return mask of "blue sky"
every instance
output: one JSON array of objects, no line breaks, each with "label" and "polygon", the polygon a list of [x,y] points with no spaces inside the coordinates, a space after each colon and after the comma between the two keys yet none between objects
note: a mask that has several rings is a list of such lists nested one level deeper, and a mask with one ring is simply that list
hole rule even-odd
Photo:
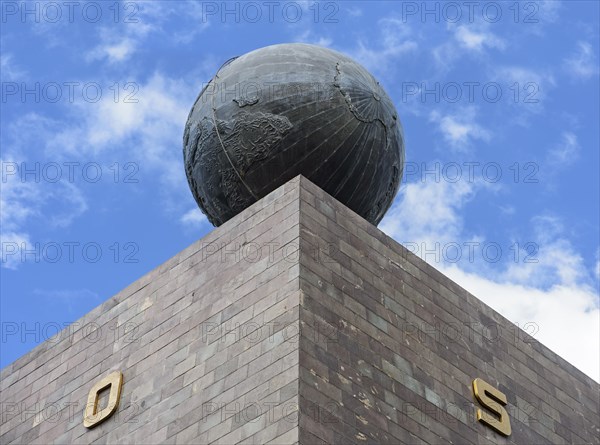
[{"label": "blue sky", "polygon": [[380,81],[396,105],[405,130],[407,166],[401,190],[380,228],[449,276],[595,379],[600,381],[599,265],[599,2],[415,2],[159,2],[26,2],[4,1],[2,5],[1,58],[2,80],[1,119],[2,173],[1,366],[5,366],[56,332],[56,328],[75,320],[213,229],[197,208],[189,190],[182,165],[182,135],[186,117],[200,89],[225,60],[260,47],[283,42],[311,42],[346,53],[367,67]]}]

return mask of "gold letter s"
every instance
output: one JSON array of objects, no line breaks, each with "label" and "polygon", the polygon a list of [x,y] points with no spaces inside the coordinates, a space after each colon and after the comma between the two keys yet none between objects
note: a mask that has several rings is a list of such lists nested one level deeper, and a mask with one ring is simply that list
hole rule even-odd
[{"label": "gold letter s", "polygon": [[497,416],[493,416],[485,413],[477,407],[477,420],[485,424],[497,432],[508,437],[511,433],[510,421],[507,412],[503,406],[507,404],[507,400],[505,394],[479,378],[475,378],[472,383],[473,391],[475,397],[480,404]]}]

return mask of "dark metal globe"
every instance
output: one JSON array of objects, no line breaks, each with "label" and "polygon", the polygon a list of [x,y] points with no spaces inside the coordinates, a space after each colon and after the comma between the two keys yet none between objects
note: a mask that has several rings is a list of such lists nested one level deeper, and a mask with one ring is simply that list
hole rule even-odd
[{"label": "dark metal globe", "polygon": [[317,46],[304,44],[280,44],[259,49],[227,62],[200,93],[188,117],[183,140],[184,163],[189,184],[196,201],[211,223],[217,227],[300,173],[370,222],[377,225],[390,206],[398,190],[404,166],[404,147],[402,127],[393,103],[379,84],[365,68],[341,53]]}]

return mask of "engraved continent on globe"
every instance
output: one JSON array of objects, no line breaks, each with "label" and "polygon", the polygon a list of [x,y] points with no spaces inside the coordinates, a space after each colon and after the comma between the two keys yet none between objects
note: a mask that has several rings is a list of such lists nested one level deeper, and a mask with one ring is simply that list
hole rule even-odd
[{"label": "engraved continent on globe", "polygon": [[301,174],[371,223],[377,225],[389,208],[399,188],[404,166],[404,145],[402,128],[396,109],[385,91],[366,69],[345,55],[326,48],[305,44],[281,44],[258,49],[225,63],[201,92],[189,113],[183,139],[184,164],[189,185],[198,205],[213,225],[219,226],[289,180]]}]

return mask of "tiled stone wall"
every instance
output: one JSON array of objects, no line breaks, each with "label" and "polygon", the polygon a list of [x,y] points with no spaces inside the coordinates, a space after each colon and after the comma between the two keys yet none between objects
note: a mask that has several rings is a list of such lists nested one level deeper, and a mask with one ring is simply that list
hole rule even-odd
[{"label": "tiled stone wall", "polygon": [[[524,444],[600,443],[599,385],[439,272],[309,182],[303,179],[301,183],[300,222],[301,267],[299,284],[303,294],[300,316],[302,334],[300,344],[300,444],[337,443]],[[478,376],[507,395],[512,434],[507,439],[477,421],[471,383]]]},{"label": "tiled stone wall", "polygon": [[[521,444],[598,443],[599,385],[434,269],[303,178],[295,178],[77,321],[76,328],[61,332],[1,371],[0,443],[279,443],[283,444],[352,443]],[[478,376],[506,394],[513,433],[506,439],[476,421],[471,381]],[[118,412],[90,430],[83,427],[83,410],[91,386],[114,369],[124,372],[123,388]]]},{"label": "tiled stone wall", "polygon": [[[299,266],[298,262],[299,178],[291,181],[102,304],[76,323],[79,328],[60,333],[2,370],[0,382],[1,398],[0,443],[233,443],[237,442],[266,443],[272,440],[295,443],[298,436],[298,404]],[[95,382],[115,370],[120,370],[124,377],[119,409],[114,415],[91,429],[83,427],[83,413],[89,391]],[[107,401],[101,398],[99,405],[104,407]]]}]

